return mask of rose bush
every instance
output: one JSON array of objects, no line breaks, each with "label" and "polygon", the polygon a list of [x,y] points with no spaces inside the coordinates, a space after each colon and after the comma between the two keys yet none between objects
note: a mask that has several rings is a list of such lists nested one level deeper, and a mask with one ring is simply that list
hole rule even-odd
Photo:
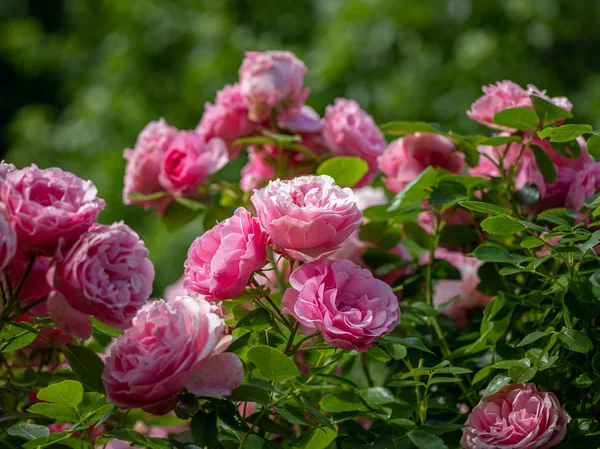
[{"label": "rose bush", "polygon": [[355,100],[340,98],[319,113],[307,105],[306,65],[289,51],[247,52],[239,72],[239,82],[224,87],[205,108],[196,130],[181,131],[162,119],[148,124],[125,154],[124,202],[156,211],[169,233],[184,227],[195,235],[178,279],[162,293],[153,289],[154,267],[140,237],[124,223],[102,224],[97,221],[104,205],[93,184],[61,169],[0,165],[0,429],[0,447],[211,449],[277,448],[344,449],[400,448],[413,449],[575,449],[600,447],[600,258],[600,138],[591,126],[574,122],[571,102],[530,85],[525,89],[508,80],[488,86],[466,114],[488,129],[469,136],[423,122],[396,121],[379,126]]}]

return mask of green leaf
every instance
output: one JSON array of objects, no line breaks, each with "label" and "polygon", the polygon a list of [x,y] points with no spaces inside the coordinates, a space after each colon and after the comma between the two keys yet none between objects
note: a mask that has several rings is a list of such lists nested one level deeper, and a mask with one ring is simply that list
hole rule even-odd
[{"label": "green leaf", "polygon": [[202,214],[204,210],[193,210],[177,202],[174,202],[168,205],[160,219],[161,223],[165,226],[168,232],[174,232],[190,223]]},{"label": "green leaf", "polygon": [[538,115],[544,122],[557,121],[572,118],[573,114],[570,112],[557,106],[549,101],[542,98],[536,95],[530,95],[534,108]]},{"label": "green leaf", "polygon": [[486,219],[482,221],[481,226],[483,230],[490,234],[495,235],[511,235],[516,233],[525,229],[525,227],[518,223],[513,219],[509,217],[505,216],[495,216]]},{"label": "green leaf", "polygon": [[380,128],[381,132],[388,135],[396,135],[400,136],[410,134],[417,132],[422,132],[435,133],[437,132],[432,126],[427,123],[418,121],[394,121],[381,125]]},{"label": "green leaf", "polygon": [[544,245],[545,242],[541,239],[537,237],[533,236],[528,236],[521,241],[520,246],[527,249],[536,248]]},{"label": "green leaf", "polygon": [[373,387],[359,390],[359,393],[362,398],[368,405],[373,407],[377,407],[381,405],[390,403],[395,402],[394,396],[389,389],[382,387]]},{"label": "green leaf", "polygon": [[463,207],[467,209],[492,215],[497,215],[512,216],[512,210],[492,204],[484,202],[478,201],[462,201],[458,203]]},{"label": "green leaf", "polygon": [[337,431],[326,427],[327,428],[316,428],[312,430],[308,433],[309,437],[307,442],[302,447],[305,449],[324,449],[328,448],[331,444],[337,437]]},{"label": "green leaf", "polygon": [[510,383],[511,379],[510,377],[503,374],[499,374],[489,383],[484,393],[484,398],[494,394],[498,392],[503,388]]},{"label": "green leaf", "polygon": [[196,211],[204,210],[208,208],[206,204],[202,203],[197,200],[190,198],[180,196],[176,196],[175,201],[185,207],[191,210]]},{"label": "green leaf", "polygon": [[406,222],[403,226],[404,231],[407,237],[415,243],[422,248],[427,249],[431,246],[431,236],[418,224],[414,222]]},{"label": "green leaf", "polygon": [[439,435],[445,433],[457,431],[462,429],[465,425],[435,420],[431,420],[424,425],[420,428],[428,433]]},{"label": "green leaf", "polygon": [[593,132],[593,128],[589,125],[572,124],[556,127],[548,127],[538,133],[539,137],[543,139],[550,138],[550,142],[566,142],[571,141],[584,134]]},{"label": "green leaf", "polygon": [[583,353],[585,353],[592,349],[593,349],[593,344],[586,334],[580,331],[575,330],[571,329],[568,329],[558,334],[558,339],[561,344],[566,348],[572,351]]},{"label": "green leaf", "polygon": [[69,423],[67,422],[73,423],[78,420],[78,416],[74,410],[70,407],[64,405],[47,403],[36,403],[27,409],[28,413],[36,414],[48,417],[56,420],[60,422]]},{"label": "green leaf", "polygon": [[244,384],[235,389],[232,393],[228,398],[230,401],[237,402],[255,402],[263,405],[269,403],[270,397],[268,390],[261,388],[257,386],[248,384]]},{"label": "green leaf", "polygon": [[390,215],[387,211],[387,204],[382,205],[378,205],[374,206],[368,208],[363,211],[363,217],[368,220],[372,222],[378,222],[387,221]]},{"label": "green leaf", "polygon": [[36,337],[35,333],[16,326],[9,325],[5,326],[0,335],[0,340],[2,344],[0,352],[9,352],[18,350],[27,346],[34,341]]},{"label": "green leaf", "polygon": [[435,354],[426,347],[420,339],[415,337],[408,337],[404,338],[389,336],[390,335],[382,337],[382,340],[387,341],[393,343],[400,344],[406,347],[415,349],[432,354]]},{"label": "green leaf", "polygon": [[440,183],[445,181],[461,185],[467,188],[472,188],[484,184],[489,181],[487,178],[483,177],[464,175],[451,174],[449,175],[442,175],[439,179]]},{"label": "green leaf", "polygon": [[545,332],[537,331],[531,333],[523,338],[517,345],[517,347],[520,347],[528,345],[542,338],[547,335]]},{"label": "green leaf", "polygon": [[508,108],[510,109],[505,109],[495,114],[493,118],[494,123],[508,128],[512,128],[520,130],[529,130],[534,129],[539,125],[540,120],[535,111],[528,108]]},{"label": "green leaf", "polygon": [[600,161],[600,138],[598,135],[594,134],[588,139],[586,144],[586,148],[588,152],[596,161]]},{"label": "green leaf", "polygon": [[261,130],[262,134],[270,138],[275,142],[281,144],[285,144],[297,142],[301,142],[302,140],[301,136],[297,135],[293,135],[287,134],[276,133],[266,130]]},{"label": "green leaf", "polygon": [[449,449],[441,438],[435,435],[419,430],[413,430],[408,432],[407,436],[414,445],[419,449]]},{"label": "green leaf", "polygon": [[343,377],[337,376],[330,374],[321,373],[317,373],[316,376],[317,377],[324,379],[330,382],[341,386],[345,386],[349,387],[353,389],[358,389],[358,386],[352,381]]},{"label": "green leaf", "polygon": [[116,338],[125,333],[121,330],[113,328],[105,324],[93,317],[92,318],[92,323],[94,330],[102,334],[106,335],[110,337]]},{"label": "green leaf", "polygon": [[391,205],[388,209],[388,211],[394,211],[405,205],[418,201],[421,201],[429,197],[428,189],[432,188],[436,184],[437,178],[437,172],[432,166],[428,166],[424,171],[420,173],[417,177],[407,184],[402,191],[397,194],[394,198]]},{"label": "green leaf", "polygon": [[523,140],[517,136],[495,136],[490,138],[489,138],[479,142],[478,145],[494,146],[498,146],[507,144],[513,142],[520,142]]},{"label": "green leaf", "polygon": [[67,345],[63,352],[68,361],[71,368],[80,382],[87,387],[94,391],[104,394],[105,392],[102,380],[102,372],[104,368],[104,363],[96,353],[90,349],[83,346]]},{"label": "green leaf", "polygon": [[550,183],[555,183],[557,178],[556,168],[554,164],[544,149],[536,145],[531,144],[530,147],[534,153],[535,158],[537,165],[545,180]]},{"label": "green leaf", "polygon": [[477,372],[473,378],[473,379],[472,383],[475,384],[481,381],[489,376],[493,370],[491,366],[490,367],[489,365],[484,367]]},{"label": "green leaf", "polygon": [[65,380],[58,383],[52,384],[38,392],[37,397],[39,400],[71,407],[75,407],[80,404],[83,398],[83,388],[80,382],[70,380]]},{"label": "green leaf", "polygon": [[519,383],[524,383],[530,381],[537,373],[537,367],[526,367],[516,366],[512,367],[508,370],[508,374],[514,382]]},{"label": "green leaf", "polygon": [[36,424],[18,424],[9,428],[7,432],[9,435],[23,438],[29,441],[50,436],[50,430],[48,427]]},{"label": "green leaf", "polygon": [[336,157],[327,160],[320,164],[316,171],[316,175],[328,175],[332,177],[337,185],[343,187],[350,187],[355,185],[368,171],[368,164],[362,159],[358,157]]},{"label": "green leaf", "polygon": [[212,449],[218,446],[218,442],[217,414],[214,410],[207,414],[200,409],[193,417],[191,421],[191,434],[196,444],[201,448]]},{"label": "green leaf", "polygon": [[356,392],[352,391],[345,391],[338,393],[331,393],[324,396],[319,403],[320,407],[325,411],[334,412],[364,411],[367,409]]},{"label": "green leaf", "polygon": [[259,331],[263,329],[269,325],[271,317],[265,309],[259,308],[249,312],[249,313],[241,318],[238,322],[235,328],[248,328],[254,331]]},{"label": "green leaf", "polygon": [[514,258],[505,249],[491,245],[485,244],[475,248],[474,255],[478,260],[486,262],[514,262]]},{"label": "green leaf", "polygon": [[280,351],[271,347],[262,345],[252,347],[248,350],[247,355],[248,360],[255,364],[263,376],[270,380],[277,382],[283,382],[298,377],[300,373],[294,362]]}]

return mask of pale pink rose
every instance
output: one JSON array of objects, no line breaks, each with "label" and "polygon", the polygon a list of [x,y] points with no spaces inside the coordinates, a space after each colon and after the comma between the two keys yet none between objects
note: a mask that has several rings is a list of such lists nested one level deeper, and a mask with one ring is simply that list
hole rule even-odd
[{"label": "pale pink rose", "polygon": [[312,133],[321,131],[323,126],[319,115],[314,109],[305,105],[298,109],[286,110],[279,113],[277,118],[279,127],[287,130],[293,133],[306,132]]},{"label": "pale pink rose", "polygon": [[249,159],[246,165],[242,169],[241,173],[240,188],[244,191],[250,191],[263,185],[268,181],[274,179],[276,176],[276,172],[274,167],[266,161],[264,154],[252,145],[248,150]]},{"label": "pale pink rose", "polygon": [[277,251],[283,251],[285,256],[296,260],[307,261],[325,257],[333,253],[359,226],[362,220],[362,214],[358,208],[352,189],[338,187],[332,178],[325,175],[320,176],[304,176],[284,181],[278,180],[270,182],[265,188],[255,191],[251,198],[261,224],[269,236],[273,245]]},{"label": "pale pink rose", "polygon": [[129,328],[132,319],[148,299],[151,293],[154,276],[154,268],[148,257],[148,251],[136,233],[120,221],[111,225],[94,225],[61,257],[56,260],[48,274],[48,282],[65,297],[68,303],[79,312],[93,316],[110,326],[123,330]]},{"label": "pale pink rose", "polygon": [[12,164],[6,163],[3,159],[0,163],[0,187],[3,182],[8,174],[9,173],[16,171],[16,167]]},{"label": "pale pink rose", "polygon": [[127,162],[124,183],[123,200],[125,204],[136,204],[146,208],[157,207],[159,213],[163,212],[166,207],[171,201],[171,197],[165,197],[152,200],[137,200],[132,198],[131,194],[151,195],[165,190],[160,184],[158,179],[163,158],[172,141],[179,132],[162,118],[158,121],[150,122],[140,133],[133,149],[126,149],[123,154]]},{"label": "pale pink rose", "polygon": [[224,334],[225,322],[205,300],[182,296],[167,302],[160,300],[148,303],[138,313],[131,327],[110,346],[105,368],[102,375],[108,401],[124,409],[139,407],[152,414],[164,414],[173,409],[181,392],[186,388],[198,396],[226,396],[239,386],[243,378],[243,364],[235,354],[223,352],[229,344],[231,337]]},{"label": "pale pink rose", "polygon": [[231,85],[227,85],[217,93],[215,104],[206,103],[203,115],[196,129],[199,134],[204,135],[207,140],[217,137],[225,141],[231,158],[236,157],[242,149],[240,145],[234,146],[233,143],[235,140],[253,133],[257,128],[256,124],[248,119],[248,108],[242,95],[240,85],[238,83]]},{"label": "pale pink rose", "polygon": [[484,95],[474,102],[467,114],[470,118],[488,127],[502,130],[513,131],[515,130],[498,125],[493,122],[493,118],[495,114],[505,109],[521,107],[533,109],[533,105],[531,100],[530,95],[536,95],[560,107],[569,111],[572,109],[572,104],[564,97],[557,97],[551,98],[547,96],[545,91],[541,91],[533,85],[529,85],[527,90],[512,81],[506,80],[498,82],[494,85],[489,85],[482,88]]},{"label": "pale pink rose", "polygon": [[309,92],[303,85],[307,70],[303,62],[292,53],[287,51],[268,51],[266,52],[246,52],[244,60],[239,70],[240,85],[242,94],[249,108],[248,117],[255,122],[259,122],[268,118],[274,108],[280,106],[284,108],[299,108],[304,102]]},{"label": "pale pink rose", "polygon": [[387,204],[388,202],[385,192],[382,188],[367,186],[354,190],[357,206],[359,210],[364,211],[364,210],[374,206]]},{"label": "pale pink rose", "polygon": [[187,291],[184,287],[185,276],[182,276],[174,283],[166,287],[163,293],[163,299],[168,302],[178,296],[183,296],[188,295]]},{"label": "pale pink rose", "polygon": [[[51,288],[46,279],[47,272],[50,266],[50,259],[38,255],[19,293],[18,298],[23,306],[29,306],[33,303],[47,296],[50,292]],[[17,249],[16,254],[8,266],[8,270],[10,282],[13,289],[18,285],[25,273],[32,256],[21,249]],[[40,317],[48,316],[45,302],[43,302],[29,310],[30,314]]]},{"label": "pale pink rose", "polygon": [[360,187],[370,184],[377,173],[377,158],[383,154],[386,147],[386,141],[371,116],[361,109],[357,102],[353,100],[338,98],[333,105],[327,106],[323,122],[324,127],[322,133],[325,144],[336,156],[354,156],[362,158],[369,165],[369,170],[354,187]]},{"label": "pale pink rose", "polygon": [[195,194],[198,186],[202,184],[207,176],[217,172],[227,164],[229,157],[225,142],[219,138],[212,138],[207,141],[204,136],[194,131],[183,131],[176,136],[171,143],[161,163],[159,178],[160,184],[168,191],[175,196],[179,196],[187,194]]},{"label": "pale pink rose", "polygon": [[369,349],[378,338],[394,329],[400,320],[400,311],[397,298],[388,285],[382,281],[375,279],[369,270],[361,268],[348,260],[322,260],[304,264],[293,272],[290,278],[291,287],[287,289],[283,297],[283,312],[294,316],[299,322],[309,328],[317,329],[322,333],[325,340],[332,345],[344,349],[362,351]]},{"label": "pale pink rose", "polygon": [[184,287],[189,291],[206,295],[215,300],[224,300],[234,298],[242,293],[252,276],[254,271],[261,269],[266,263],[266,235],[262,230],[258,221],[245,208],[238,208],[232,217],[221,222],[193,242],[188,251],[188,257],[185,263],[185,276]]},{"label": "pale pink rose", "polygon": [[0,202],[0,270],[5,269],[15,255],[17,250],[17,236],[15,231],[9,222],[3,206]]},{"label": "pale pink rose", "polygon": [[80,312],[73,308],[60,293],[54,291],[49,294],[47,302],[47,308],[48,314],[52,319],[59,330],[68,335],[84,340],[90,338],[93,330],[90,316]]},{"label": "pale pink rose", "polygon": [[65,172],[58,168],[41,169],[33,165],[23,169],[8,173],[0,191],[0,199],[6,206],[10,222],[16,231],[19,247],[25,250],[48,256],[52,255],[60,244],[71,244],[96,221],[99,213],[105,207],[105,202],[96,196],[97,190],[92,181],[85,181],[71,173]]},{"label": "pale pink rose", "polygon": [[439,167],[452,173],[460,173],[464,164],[464,154],[459,152],[452,141],[444,136],[428,133],[415,133],[393,141],[382,155],[378,157],[378,167],[387,176],[382,179],[391,192],[397,193],[429,166]]},{"label": "pale pink rose", "polygon": [[482,400],[473,410],[470,414],[467,421],[467,427],[463,428],[463,435],[460,444],[466,449],[548,449],[559,444],[565,436],[571,418],[561,406],[557,397],[552,392],[539,392],[535,384],[509,384],[499,392]]},{"label": "pale pink rose", "polygon": [[[477,290],[480,279],[478,275],[478,269],[484,263],[472,257],[468,257],[461,253],[457,252],[449,251],[443,248],[438,248],[435,251],[435,259],[445,259],[458,269],[461,275],[461,280],[446,279],[438,281],[433,293],[433,302],[435,306],[444,304],[454,299],[452,303],[442,310],[442,313],[447,315],[455,320],[459,328],[465,327],[468,310],[479,307],[485,307],[493,298],[483,294]],[[424,257],[422,261],[426,262],[429,257]]]}]

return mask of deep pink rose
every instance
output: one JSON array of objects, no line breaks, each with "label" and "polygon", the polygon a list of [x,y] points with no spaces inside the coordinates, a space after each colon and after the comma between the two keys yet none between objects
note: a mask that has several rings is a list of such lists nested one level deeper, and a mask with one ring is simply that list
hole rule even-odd
[{"label": "deep pink rose", "polygon": [[259,122],[269,117],[272,110],[280,104],[283,108],[297,108],[301,106],[308,95],[309,90],[303,86],[304,80],[307,70],[303,62],[292,53],[287,51],[268,51],[266,52],[246,52],[244,60],[239,70],[239,77],[242,94],[249,108],[249,118],[255,122]]},{"label": "deep pink rose", "polygon": [[428,133],[415,133],[396,140],[390,144],[382,155],[378,157],[378,167],[387,177],[382,180],[392,192],[397,193],[429,166],[439,167],[452,173],[460,173],[464,164],[464,154],[458,152],[453,142],[444,136]]},{"label": "deep pink rose", "polygon": [[93,329],[91,319],[89,315],[80,312],[72,307],[61,294],[56,291],[52,291],[48,296],[47,305],[48,314],[52,319],[59,330],[65,334],[84,340],[86,340],[91,337]]},{"label": "deep pink rose", "polygon": [[[435,306],[439,306],[448,302],[454,300],[451,304],[445,307],[442,312],[455,320],[460,329],[466,325],[468,310],[478,307],[484,308],[493,298],[483,294],[477,290],[480,279],[478,275],[478,269],[484,263],[472,257],[468,257],[461,253],[447,250],[443,248],[438,248],[435,251],[435,259],[444,259],[451,263],[460,273],[462,279],[446,279],[438,281],[433,293],[433,302]],[[426,256],[423,261],[426,262],[428,258]]]},{"label": "deep pink rose", "polygon": [[529,84],[527,90],[512,81],[507,80],[498,82],[494,85],[489,85],[482,88],[484,95],[474,102],[467,114],[470,118],[490,128],[505,130],[511,132],[516,130],[498,125],[493,122],[493,118],[495,114],[505,109],[521,107],[533,109],[533,105],[531,100],[530,95],[535,95],[553,103],[557,106],[570,111],[573,105],[564,97],[557,97],[551,98],[547,96],[545,91],[541,91],[536,87]]},{"label": "deep pink rose", "polygon": [[232,299],[240,295],[244,290],[254,271],[261,269],[266,263],[266,235],[262,230],[258,221],[245,208],[238,208],[232,217],[221,222],[193,242],[188,251],[188,257],[185,263],[185,276],[184,287],[190,291],[202,294],[218,300]]},{"label": "deep pink rose", "polygon": [[[562,186],[568,187],[564,202],[564,207],[579,211],[583,206],[586,199],[592,196],[600,185],[600,163],[590,157],[586,150],[584,142],[581,140],[579,141],[582,151],[582,156],[577,160],[584,160],[580,165],[564,166],[559,167],[559,176],[563,171],[567,171],[567,175],[562,175],[569,180],[563,180]],[[566,186],[569,181],[570,185]]]},{"label": "deep pink rose", "polygon": [[386,147],[386,141],[371,116],[361,109],[357,102],[353,100],[338,98],[333,105],[327,106],[323,122],[324,127],[322,133],[326,145],[336,156],[354,156],[362,158],[369,165],[369,170],[354,187],[361,187],[369,184],[377,173],[377,158],[382,155]]},{"label": "deep pink rose", "polygon": [[286,256],[295,260],[307,261],[322,258],[333,253],[359,226],[362,220],[362,214],[357,205],[352,189],[338,187],[332,178],[325,175],[319,176],[304,176],[289,180],[278,180],[270,182],[265,188],[255,191],[251,198],[261,224],[269,236],[276,250],[284,251]]},{"label": "deep pink rose", "polygon": [[563,409],[554,393],[548,392],[539,392],[535,384],[509,384],[499,392],[482,400],[473,410],[468,417],[467,426],[463,430],[461,442],[462,447],[466,449],[547,449],[557,445],[563,440],[567,430],[567,425],[571,419],[567,412]]},{"label": "deep pink rose", "polygon": [[233,85],[227,85],[217,93],[215,104],[206,103],[204,112],[196,131],[200,134],[204,135],[207,140],[217,137],[225,141],[231,158],[236,157],[242,149],[240,145],[234,147],[233,143],[236,139],[250,134],[256,130],[257,125],[248,119],[248,108],[242,95],[240,85],[237,83]]},{"label": "deep pink rose", "polygon": [[283,297],[283,312],[294,316],[300,323],[310,328],[316,328],[322,333],[325,340],[334,346],[349,350],[365,351],[370,348],[375,340],[392,330],[400,322],[400,311],[397,298],[388,285],[382,281],[375,279],[369,270],[361,268],[348,260],[320,260],[303,265],[294,271],[290,277],[291,288],[287,289]]},{"label": "deep pink rose", "polygon": [[9,263],[16,254],[17,246],[17,235],[14,229],[9,222],[3,207],[0,202],[0,270],[3,270]]},{"label": "deep pink rose", "polygon": [[41,169],[33,165],[23,169],[8,173],[0,191],[0,198],[7,208],[9,219],[17,234],[19,246],[25,250],[48,256],[52,255],[60,243],[71,244],[96,221],[99,213],[105,206],[105,202],[96,196],[97,190],[92,181],[85,181],[71,173],[65,172],[58,168]]},{"label": "deep pink rose", "polygon": [[147,208],[154,207],[161,213],[171,201],[170,197],[165,197],[152,200],[137,200],[132,198],[131,194],[151,195],[165,190],[159,183],[159,176],[161,164],[165,154],[171,143],[178,133],[177,129],[162,119],[151,122],[139,133],[134,149],[126,149],[123,156],[127,161],[124,183],[123,200],[125,204],[136,204]]},{"label": "deep pink rose", "polygon": [[179,133],[171,143],[162,161],[159,176],[160,184],[168,191],[176,196],[196,193],[197,188],[207,176],[216,172],[227,164],[229,157],[225,142],[219,138],[212,138],[207,141],[204,136],[194,131],[185,131]]},{"label": "deep pink rose", "polygon": [[255,147],[251,145],[248,149],[249,160],[246,165],[242,168],[241,174],[240,187],[243,191],[250,191],[263,185],[268,181],[274,179],[276,176],[276,172],[274,167],[266,161],[266,155]]},{"label": "deep pink rose", "polygon": [[96,224],[72,246],[68,250],[64,256],[57,259],[48,274],[48,280],[58,292],[62,294],[71,306],[82,313],[95,316],[99,320],[118,329],[127,329],[131,324],[131,320],[150,296],[154,277],[154,268],[148,257],[148,251],[136,233],[120,221],[109,226]]},{"label": "deep pink rose", "polygon": [[[27,278],[23,284],[18,297],[19,301],[26,307],[50,294],[51,288],[46,279],[47,273],[50,266],[50,259],[42,256],[37,256]],[[21,249],[17,249],[16,254],[8,266],[9,279],[14,290],[24,275],[32,256]],[[29,313],[41,317],[47,316],[46,304],[44,302],[30,309]]]},{"label": "deep pink rose", "polygon": [[225,324],[223,318],[216,313],[213,306],[204,300],[181,296],[167,302],[160,300],[148,303],[138,313],[131,327],[110,346],[105,368],[102,375],[108,401],[124,409],[139,407],[152,414],[164,414],[173,409],[185,387],[198,396],[228,396],[243,380],[243,364],[235,354],[223,352],[229,344],[231,337],[224,334]]},{"label": "deep pink rose", "polygon": [[286,110],[279,113],[277,118],[279,127],[287,130],[293,133],[306,132],[320,132],[323,126],[319,115],[314,109],[308,106],[304,105],[300,109]]}]

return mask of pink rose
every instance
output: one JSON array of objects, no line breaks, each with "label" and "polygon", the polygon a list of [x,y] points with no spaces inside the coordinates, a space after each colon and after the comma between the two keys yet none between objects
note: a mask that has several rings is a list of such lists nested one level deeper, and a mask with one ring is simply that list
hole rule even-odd
[{"label": "pink rose", "polygon": [[40,170],[36,165],[8,173],[0,191],[0,198],[7,208],[10,222],[16,231],[19,245],[22,249],[49,256],[53,254],[60,242],[67,244],[72,243],[96,221],[99,213],[105,206],[105,201],[96,197],[97,191],[92,181],[85,181],[71,173],[65,172],[58,168]]},{"label": "pink rose", "polygon": [[126,149],[123,156],[127,161],[124,183],[123,200],[125,204],[136,204],[146,208],[157,207],[160,214],[172,200],[168,197],[151,200],[137,200],[130,197],[134,193],[149,195],[164,191],[158,180],[160,171],[161,163],[166,152],[178,132],[176,128],[168,124],[162,117],[159,121],[150,122],[140,133],[133,149]]},{"label": "pink rose", "polygon": [[188,257],[185,263],[185,276],[184,287],[190,291],[209,296],[217,300],[231,299],[240,295],[245,289],[254,271],[261,269],[266,263],[266,235],[262,230],[258,221],[245,208],[238,208],[232,217],[221,222],[193,242],[188,251]]},{"label": "pink rose", "polygon": [[213,138],[207,141],[204,136],[193,131],[180,132],[172,141],[161,163],[159,178],[160,184],[167,190],[175,196],[196,193],[197,187],[202,184],[207,176],[218,171],[227,164],[229,158],[226,144],[221,138]]},{"label": "pink rose", "polygon": [[265,160],[265,155],[253,146],[249,146],[248,151],[249,159],[246,165],[242,169],[241,173],[240,188],[244,191],[250,191],[263,185],[268,181],[275,178],[276,176],[275,168]]},{"label": "pink rose", "polygon": [[208,140],[214,137],[221,138],[226,144],[231,158],[236,157],[243,148],[240,146],[234,146],[233,142],[237,139],[253,133],[258,126],[247,118],[248,113],[248,109],[242,95],[240,85],[236,83],[233,85],[227,85],[217,93],[215,104],[206,103],[204,112],[196,131]]},{"label": "pink rose", "polygon": [[[23,306],[28,306],[50,294],[51,288],[46,279],[47,273],[50,266],[50,259],[38,255],[19,293],[18,298]],[[18,284],[25,273],[30,260],[32,256],[21,249],[16,249],[18,250],[8,266],[9,277],[13,290]],[[29,312],[34,315],[41,317],[47,316],[46,304],[44,302],[32,308]]]},{"label": "pink rose", "polygon": [[268,118],[275,106],[281,105],[284,109],[300,107],[308,95],[309,89],[303,87],[304,80],[307,70],[303,62],[292,53],[287,51],[270,51],[266,52],[246,52],[244,60],[239,70],[240,85],[242,94],[249,108],[248,117],[255,122],[259,122]]},{"label": "pink rose", "polygon": [[561,406],[556,396],[549,392],[539,392],[534,383],[512,384],[506,386],[499,392],[482,400],[473,410],[468,417],[467,426],[463,430],[461,445],[467,449],[547,449],[557,445],[563,440],[567,430],[567,425],[571,419],[567,413]]},{"label": "pink rose", "polygon": [[2,208],[0,203],[0,270],[3,270],[9,263],[16,254],[17,246],[17,236],[15,231],[9,222],[3,207]]},{"label": "pink rose", "polygon": [[2,160],[0,163],[0,186],[1,188],[1,184],[5,181],[7,174],[16,171],[16,167],[12,164],[6,163]]},{"label": "pink rose", "polygon": [[382,155],[378,157],[378,167],[387,177],[382,180],[392,192],[397,193],[429,166],[439,167],[452,173],[460,173],[464,164],[464,154],[458,152],[453,142],[445,137],[429,133],[415,133],[396,140],[390,144]]},{"label": "pink rose", "polygon": [[372,117],[362,110],[356,101],[338,98],[333,105],[327,106],[323,122],[324,127],[322,133],[326,145],[336,156],[354,156],[362,158],[369,165],[369,170],[354,187],[361,187],[369,184],[377,173],[377,158],[383,154],[386,146],[385,138],[380,132]]},{"label": "pink rose", "polygon": [[365,186],[354,190],[357,206],[359,210],[364,211],[364,210],[374,206],[387,204],[388,202],[384,189],[377,187]]},{"label": "pink rose", "polygon": [[495,114],[505,109],[521,107],[533,109],[533,105],[531,100],[530,95],[535,95],[553,103],[557,106],[570,111],[573,105],[564,97],[557,97],[551,98],[546,95],[545,91],[541,91],[536,87],[532,85],[528,85],[527,91],[517,84],[509,80],[505,80],[482,88],[484,95],[474,102],[471,106],[471,110],[467,111],[467,115],[472,119],[490,128],[505,130],[511,132],[516,130],[498,125],[493,122],[493,118]]},{"label": "pink rose", "polygon": [[47,308],[48,314],[52,319],[59,330],[65,334],[84,340],[86,340],[91,337],[93,329],[91,320],[89,315],[82,313],[71,307],[64,297],[56,291],[52,291],[49,295],[47,302]]},{"label": "pink rose", "polygon": [[565,198],[565,207],[579,211],[583,206],[584,200],[592,196],[596,190],[600,185],[600,163],[595,162],[585,166],[582,171],[578,172],[574,178]]},{"label": "pink rose", "polygon": [[293,110],[286,110],[279,113],[277,118],[279,127],[287,130],[293,133],[306,132],[320,132],[323,126],[319,115],[314,109],[305,105],[299,109]]},{"label": "pink rose", "polygon": [[[484,263],[474,258],[465,256],[461,253],[447,250],[439,247],[435,252],[435,259],[445,259],[458,269],[461,275],[461,280],[446,279],[438,281],[433,293],[433,302],[435,306],[444,304],[452,300],[457,297],[452,303],[442,310],[442,313],[447,315],[455,320],[459,328],[465,327],[468,310],[478,307],[485,307],[492,299],[492,298],[478,291],[477,287],[480,281],[478,274],[478,269]],[[424,262],[429,258],[425,258]]]},{"label": "pink rose", "polygon": [[166,287],[163,293],[163,299],[168,302],[178,296],[184,296],[189,295],[187,291],[184,287],[184,281],[186,277],[182,276],[174,283]]},{"label": "pink rose", "polygon": [[361,268],[348,260],[322,260],[305,264],[294,271],[290,277],[291,288],[287,289],[283,297],[283,312],[294,316],[300,323],[310,328],[316,328],[322,333],[325,340],[333,346],[349,350],[365,351],[370,348],[375,340],[394,329],[400,320],[400,312],[397,298],[388,285],[382,281],[375,279],[369,270]]},{"label": "pink rose", "polygon": [[355,196],[351,189],[337,187],[332,178],[325,175],[319,176],[304,176],[284,181],[278,180],[270,182],[265,188],[255,191],[251,198],[261,224],[269,236],[277,250],[285,251],[286,256],[295,260],[307,261],[325,257],[333,253],[361,224],[362,214],[357,206]]},{"label": "pink rose", "polygon": [[65,297],[67,302],[79,312],[94,316],[102,322],[119,329],[127,329],[138,310],[147,300],[151,294],[154,277],[154,268],[148,257],[148,251],[136,233],[120,221],[109,226],[96,224],[77,241],[66,253],[63,257],[57,259],[48,273],[48,282]]},{"label": "pink rose", "polygon": [[229,344],[231,337],[224,334],[225,323],[210,304],[204,300],[183,296],[167,302],[160,300],[148,303],[139,311],[130,328],[111,345],[102,377],[109,402],[125,409],[139,407],[152,414],[164,414],[173,409],[185,387],[198,396],[226,396],[239,386],[243,378],[243,364],[235,354],[223,352]]}]

